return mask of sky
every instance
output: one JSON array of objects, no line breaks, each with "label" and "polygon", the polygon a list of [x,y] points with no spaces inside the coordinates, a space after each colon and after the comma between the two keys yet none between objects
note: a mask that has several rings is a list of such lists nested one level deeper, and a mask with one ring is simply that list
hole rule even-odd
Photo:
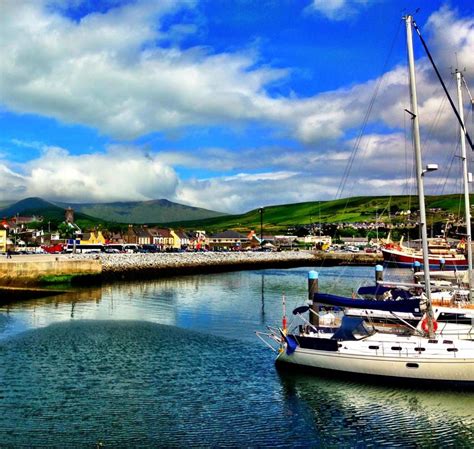
[{"label": "sky", "polygon": [[[166,198],[170,201],[230,213],[241,213],[261,206],[336,199],[360,195],[413,194],[413,151],[411,142],[406,60],[405,13],[413,15],[456,104],[456,88],[452,71],[459,67],[474,96],[474,3],[470,0],[447,1],[335,0],[0,0],[0,200],[17,200],[35,195],[51,201],[86,202],[139,201]],[[426,176],[426,194],[460,193],[459,132],[454,115],[416,35],[414,41],[423,163],[439,163],[439,170]],[[474,129],[468,94],[464,92],[466,123],[472,136]]]}]

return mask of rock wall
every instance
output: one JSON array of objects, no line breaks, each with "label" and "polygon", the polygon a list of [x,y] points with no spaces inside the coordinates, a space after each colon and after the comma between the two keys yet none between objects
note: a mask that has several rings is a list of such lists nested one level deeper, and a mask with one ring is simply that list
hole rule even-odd
[{"label": "rock wall", "polygon": [[0,285],[25,285],[36,284],[45,276],[81,275],[98,276],[102,273],[102,264],[100,260],[91,259],[73,260],[58,258],[58,260],[22,260],[18,257],[13,260],[0,262]]}]

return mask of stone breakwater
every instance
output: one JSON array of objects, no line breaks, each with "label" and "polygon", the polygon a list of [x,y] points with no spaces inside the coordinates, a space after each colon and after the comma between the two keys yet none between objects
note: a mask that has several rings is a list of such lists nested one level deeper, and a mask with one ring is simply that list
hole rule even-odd
[{"label": "stone breakwater", "polygon": [[263,252],[238,252],[221,253],[217,252],[195,253],[144,253],[122,254],[72,254],[67,257],[73,260],[99,260],[102,265],[102,279],[149,277],[180,275],[262,268],[279,267],[294,267],[308,265],[313,266],[317,260],[313,253],[304,251],[296,252],[267,253]]},{"label": "stone breakwater", "polygon": [[73,260],[85,260],[92,259],[100,261],[102,268],[101,278],[106,279],[126,279],[143,278],[229,271],[265,268],[286,268],[302,266],[312,267],[338,265],[374,265],[382,261],[381,255],[371,254],[328,253],[323,252],[301,251],[289,251],[287,252],[231,252],[221,253],[217,252],[177,253],[145,253],[123,254],[77,254],[66,256]]},{"label": "stone breakwater", "polygon": [[195,253],[167,253],[101,254],[47,255],[22,255],[0,261],[0,286],[30,286],[48,283],[69,282],[91,284],[102,280],[152,278],[240,270],[270,268],[311,267],[315,269],[322,266],[347,265],[375,265],[382,262],[382,255],[359,253],[355,254],[302,251],[289,251],[287,252],[239,252],[221,253],[217,252]]}]

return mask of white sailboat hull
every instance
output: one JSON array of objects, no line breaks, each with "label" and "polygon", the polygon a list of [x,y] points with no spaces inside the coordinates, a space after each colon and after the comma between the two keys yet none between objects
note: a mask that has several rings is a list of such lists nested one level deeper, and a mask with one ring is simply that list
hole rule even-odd
[{"label": "white sailboat hull", "polygon": [[[436,382],[460,382],[474,385],[474,351],[469,348],[455,348],[449,344],[438,343],[439,347],[434,351],[421,355],[413,353],[416,346],[412,346],[412,352],[403,344],[392,342],[387,345],[374,341],[368,341],[362,348],[360,341],[350,342],[344,341],[338,351],[329,351],[309,349],[298,347],[290,356],[284,351],[277,356],[277,363],[291,364],[311,368],[361,375]],[[391,347],[402,347],[402,350],[392,350]],[[368,349],[379,345],[379,350]],[[448,353],[448,348],[452,351]]]}]

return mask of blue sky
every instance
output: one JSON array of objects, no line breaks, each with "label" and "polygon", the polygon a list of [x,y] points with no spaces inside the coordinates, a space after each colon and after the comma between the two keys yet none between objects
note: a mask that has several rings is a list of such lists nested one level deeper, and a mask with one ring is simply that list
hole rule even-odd
[{"label": "blue sky", "polygon": [[[365,0],[228,0],[98,1],[87,0],[3,0],[0,17],[0,174],[0,199],[7,200],[34,196],[70,202],[97,202],[163,199],[237,214],[262,205],[324,200],[360,195],[411,193],[413,188],[406,175],[411,169],[412,155],[405,108],[409,107],[406,70],[405,29],[401,16],[413,8],[411,1]],[[424,160],[439,163],[441,169],[427,180],[427,193],[451,193],[459,191],[457,170],[459,149],[456,123],[417,40],[415,42]],[[474,93],[474,3],[468,0],[455,2],[425,1],[415,17],[453,95],[452,67],[466,68],[465,78]],[[364,128],[364,118],[373,97],[375,102]],[[351,153],[356,155],[348,172]]]}]

